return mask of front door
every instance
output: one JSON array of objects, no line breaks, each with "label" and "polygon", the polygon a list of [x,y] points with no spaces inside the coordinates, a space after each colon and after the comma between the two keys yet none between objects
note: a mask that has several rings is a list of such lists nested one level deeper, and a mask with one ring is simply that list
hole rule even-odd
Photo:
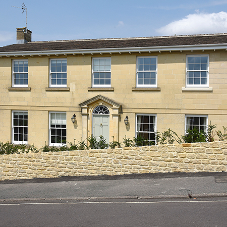
[{"label": "front door", "polygon": [[92,133],[94,137],[96,137],[97,140],[99,140],[100,136],[103,136],[107,143],[109,143],[109,111],[107,107],[103,106],[98,106],[94,109],[93,114],[92,132]]}]

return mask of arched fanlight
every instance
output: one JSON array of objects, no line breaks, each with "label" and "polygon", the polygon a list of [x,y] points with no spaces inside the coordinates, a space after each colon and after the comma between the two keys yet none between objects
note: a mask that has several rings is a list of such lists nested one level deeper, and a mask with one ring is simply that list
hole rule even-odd
[{"label": "arched fanlight", "polygon": [[109,110],[106,106],[102,105],[100,105],[94,108],[96,109],[93,110],[93,114],[109,114]]}]

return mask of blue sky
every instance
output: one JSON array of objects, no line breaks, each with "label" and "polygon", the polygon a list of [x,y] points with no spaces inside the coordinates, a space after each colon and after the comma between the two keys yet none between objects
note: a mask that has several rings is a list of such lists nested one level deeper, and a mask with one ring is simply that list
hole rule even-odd
[{"label": "blue sky", "polygon": [[[68,40],[79,39],[114,38],[143,37],[169,35],[199,34],[210,33],[227,33],[227,0],[193,0],[189,1],[181,0],[161,0],[157,1],[149,0],[56,0],[0,0],[1,5],[0,10],[0,18],[1,22],[0,29],[0,46],[16,43],[16,27],[26,27],[26,13],[22,13],[22,3],[26,4],[28,15],[28,27],[32,32],[32,41]],[[12,7],[13,5],[20,8]]]}]

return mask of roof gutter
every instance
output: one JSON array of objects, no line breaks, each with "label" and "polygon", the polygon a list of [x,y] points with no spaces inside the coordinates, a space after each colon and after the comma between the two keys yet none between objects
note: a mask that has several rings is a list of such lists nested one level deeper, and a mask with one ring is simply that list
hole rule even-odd
[{"label": "roof gutter", "polygon": [[104,54],[125,53],[142,53],[149,52],[147,53],[156,52],[164,52],[181,51],[179,52],[186,51],[195,51],[202,50],[200,51],[211,50],[227,50],[227,45],[226,43],[224,44],[212,44],[192,45],[188,45],[170,46],[166,46],[144,47],[140,47],[118,48],[111,48],[89,49],[82,49],[62,50],[58,50],[36,51],[24,51],[4,52],[0,52],[0,57],[7,57],[28,56],[37,56],[62,55],[72,55],[83,54],[81,55],[88,54]]}]

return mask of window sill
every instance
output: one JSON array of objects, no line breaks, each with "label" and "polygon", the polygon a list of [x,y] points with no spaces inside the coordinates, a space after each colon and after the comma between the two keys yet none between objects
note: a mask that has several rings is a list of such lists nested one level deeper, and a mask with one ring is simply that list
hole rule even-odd
[{"label": "window sill", "polygon": [[89,86],[88,91],[114,91],[114,88],[112,87],[90,87]]},{"label": "window sill", "polygon": [[45,90],[47,91],[54,92],[69,91],[70,91],[70,88],[68,87],[46,87]]},{"label": "window sill", "polygon": [[182,92],[213,92],[213,88],[212,87],[206,88],[198,88],[200,87],[194,88],[190,88],[182,87]]},{"label": "window sill", "polygon": [[140,92],[143,91],[141,92],[146,91],[161,91],[161,88],[159,87],[134,87],[133,86],[132,91],[136,91]]},{"label": "window sill", "polygon": [[31,87],[10,87],[9,86],[8,91],[31,91]]}]

